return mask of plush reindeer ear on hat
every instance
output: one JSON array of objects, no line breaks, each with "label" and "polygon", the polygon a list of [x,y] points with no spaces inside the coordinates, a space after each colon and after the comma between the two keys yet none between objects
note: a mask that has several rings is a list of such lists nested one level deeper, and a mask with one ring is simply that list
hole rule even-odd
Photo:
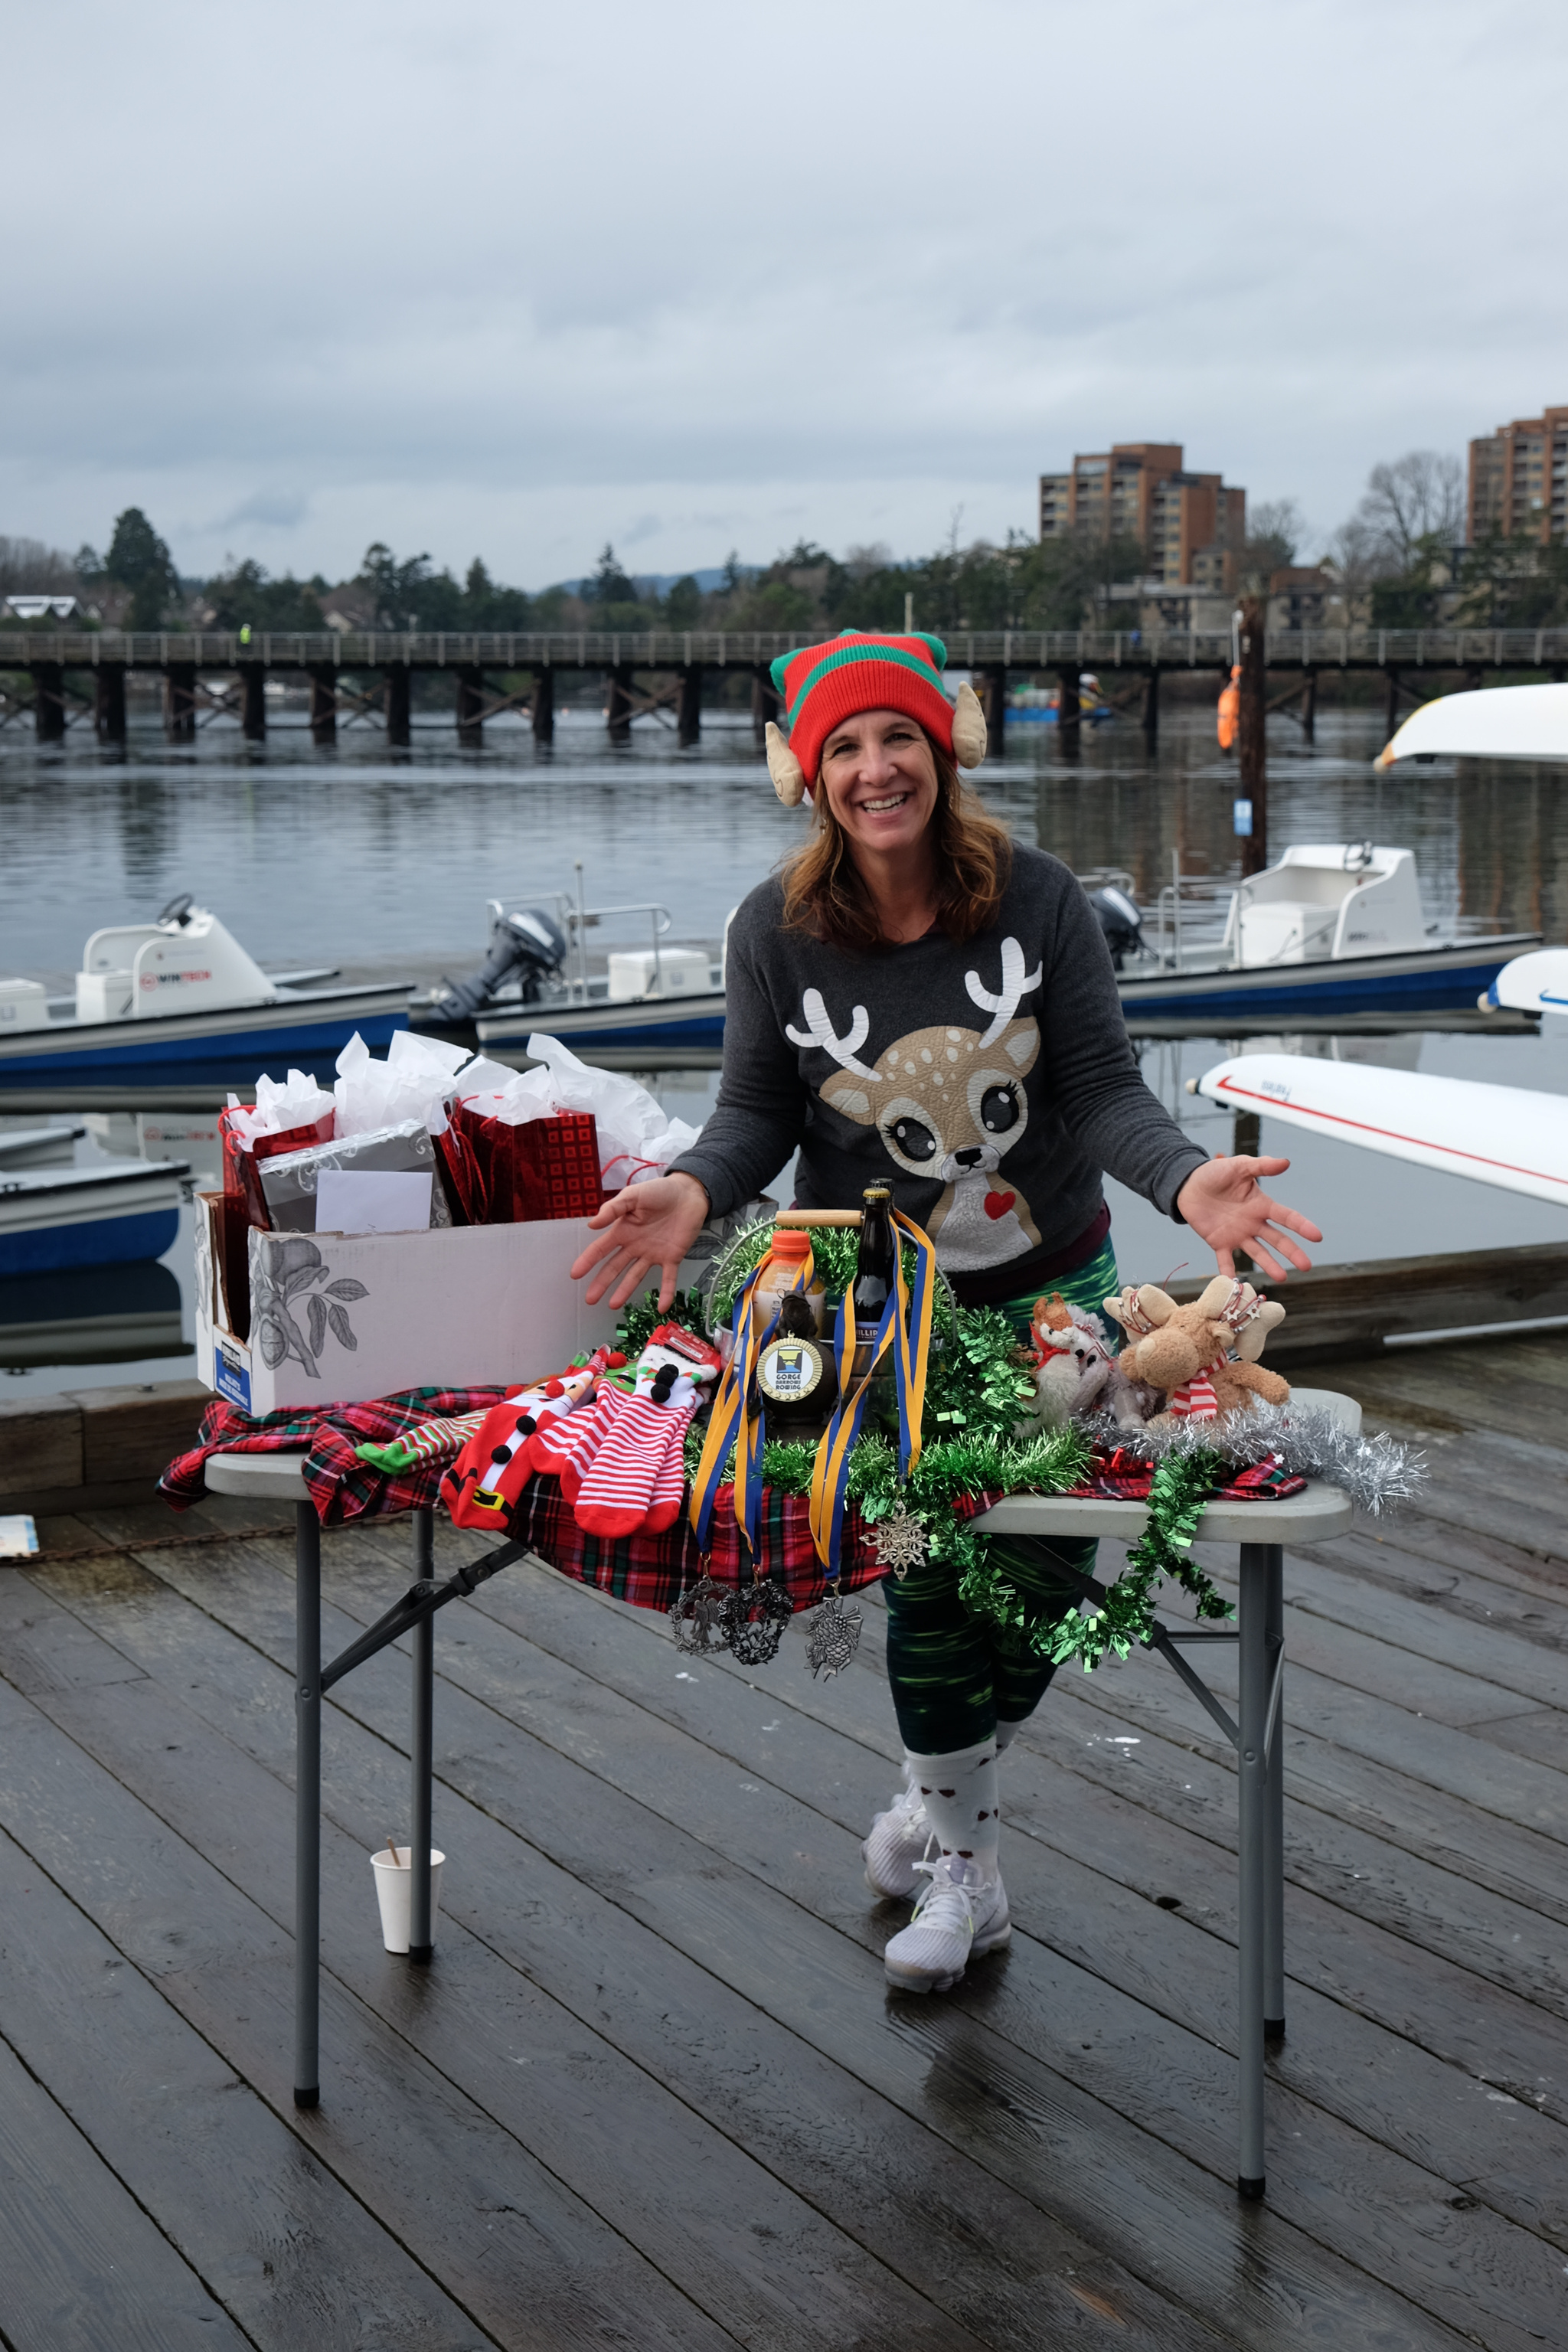
[{"label": "plush reindeer ear on hat", "polygon": [[768,721],[765,730],[766,757],[769,772],[777,796],[784,805],[794,807],[799,803],[805,793],[805,779],[800,761],[791,751],[775,722]]},{"label": "plush reindeer ear on hat", "polygon": [[958,688],[952,728],[953,754],[957,766],[966,770],[975,769],[984,758],[987,747],[987,729],[983,708],[972,687],[965,681]]}]

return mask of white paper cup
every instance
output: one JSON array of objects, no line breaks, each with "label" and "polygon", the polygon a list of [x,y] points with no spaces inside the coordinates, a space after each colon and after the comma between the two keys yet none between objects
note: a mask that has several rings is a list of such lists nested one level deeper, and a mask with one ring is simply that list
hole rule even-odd
[{"label": "white paper cup", "polygon": [[[384,1845],[372,1855],[384,1948],[389,1952],[406,1955],[410,1948],[411,1901],[412,1894],[411,1848],[396,1846],[397,1864]],[[431,1849],[431,1937],[434,1942],[444,1853]]]}]

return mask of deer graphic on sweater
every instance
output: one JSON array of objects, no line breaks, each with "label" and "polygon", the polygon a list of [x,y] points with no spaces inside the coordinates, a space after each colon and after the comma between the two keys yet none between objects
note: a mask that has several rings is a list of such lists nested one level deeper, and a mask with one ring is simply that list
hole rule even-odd
[{"label": "deer graphic on sweater", "polygon": [[1016,1017],[1022,996],[1041,984],[1041,968],[1028,973],[1020,942],[1010,937],[1003,940],[1001,988],[993,993],[974,970],[965,973],[965,987],[974,1003],[992,1017],[984,1030],[940,1024],[910,1032],[884,1051],[874,1067],[858,1058],[870,1028],[865,1007],[853,1006],[847,1029],[840,1036],[820,991],[807,989],[803,997],[804,1033],[790,1025],[785,1033],[794,1045],[822,1049],[839,1067],[818,1090],[822,1100],[858,1125],[875,1128],[896,1167],[917,1178],[939,1180],[945,1187],[927,1223],[942,1265],[955,1273],[999,1265],[1039,1244],[1040,1235],[1027,1202],[999,1173],[1002,1160],[1026,1132],[1029,1108],[1023,1080],[1037,1058],[1042,1040],[1035,1019]]}]

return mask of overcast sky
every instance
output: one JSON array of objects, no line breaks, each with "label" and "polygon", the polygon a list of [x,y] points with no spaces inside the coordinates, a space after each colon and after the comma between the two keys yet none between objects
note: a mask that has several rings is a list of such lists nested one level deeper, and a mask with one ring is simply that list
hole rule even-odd
[{"label": "overcast sky", "polygon": [[1057,0],[796,0],[786,9],[710,0],[540,7],[481,0],[272,0],[261,10],[195,0],[51,0],[7,11],[0,532],[102,546],[121,507],[142,505],[190,573],[250,552],[272,569],[350,575],[371,538],[534,588],[588,568],[606,537],[637,571],[768,559],[800,536],[918,554],[944,539],[1034,529],[1037,474],[1117,439],[1169,439],[1258,499],[1296,497],[1320,536],[1352,509],[1373,462],[1425,445],[1461,454],[1470,435],[1568,398],[1563,226],[1568,16],[1562,0],[1125,0],[1068,8]]}]

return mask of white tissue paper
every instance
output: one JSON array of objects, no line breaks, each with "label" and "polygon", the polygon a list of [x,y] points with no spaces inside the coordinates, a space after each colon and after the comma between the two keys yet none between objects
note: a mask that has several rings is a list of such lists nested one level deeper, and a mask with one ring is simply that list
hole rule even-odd
[{"label": "white tissue paper", "polygon": [[320,1121],[335,1109],[332,1096],[321,1087],[313,1076],[290,1068],[285,1082],[279,1082],[263,1074],[257,1082],[255,1108],[244,1108],[231,1092],[227,1107],[237,1114],[230,1125],[242,1143],[249,1146],[259,1134],[286,1132],[292,1129]]},{"label": "white tissue paper", "polygon": [[448,1123],[445,1106],[459,1089],[456,1074],[470,1058],[465,1048],[404,1031],[393,1035],[385,1062],[375,1061],[357,1031],[337,1058],[335,1139],[341,1141],[363,1133],[400,1126],[411,1119],[423,1119],[430,1134],[442,1134]]},{"label": "white tissue paper", "polygon": [[684,1121],[670,1118],[650,1093],[627,1076],[585,1066],[555,1038],[537,1032],[527,1039],[528,1054],[547,1068],[521,1074],[523,1077],[546,1082],[552,1109],[594,1113],[595,1118],[603,1183],[609,1192],[658,1174],[696,1141],[700,1131]]}]

